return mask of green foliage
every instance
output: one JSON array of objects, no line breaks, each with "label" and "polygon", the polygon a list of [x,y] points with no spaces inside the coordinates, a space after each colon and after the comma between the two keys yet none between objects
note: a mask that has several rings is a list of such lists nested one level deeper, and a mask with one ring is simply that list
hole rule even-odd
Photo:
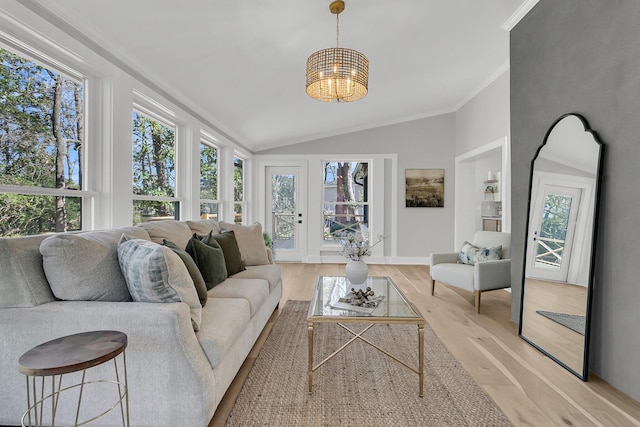
[{"label": "green foliage", "polygon": [[572,204],[572,198],[567,196],[549,194],[545,202],[541,228],[541,235],[554,239],[565,240]]},{"label": "green foliage", "polygon": [[244,184],[243,180],[244,176],[243,171],[244,164],[243,160],[237,157],[234,157],[234,201],[238,202],[243,201],[244,191]]},{"label": "green foliage", "polygon": [[[4,49],[0,48],[0,185],[16,186],[80,189],[83,134],[83,120],[84,91],[81,83],[58,74]],[[58,208],[55,196],[40,196],[6,193],[0,199],[0,216],[2,223],[0,230],[3,235],[37,234],[54,230],[77,229],[80,225],[80,198],[58,197]]]},{"label": "green foliage", "polygon": [[205,144],[200,144],[200,199],[217,200],[218,198],[218,153],[216,148]]},{"label": "green foliage", "polygon": [[267,232],[263,233],[263,237],[265,244],[265,246],[273,250],[273,243],[271,238]]}]

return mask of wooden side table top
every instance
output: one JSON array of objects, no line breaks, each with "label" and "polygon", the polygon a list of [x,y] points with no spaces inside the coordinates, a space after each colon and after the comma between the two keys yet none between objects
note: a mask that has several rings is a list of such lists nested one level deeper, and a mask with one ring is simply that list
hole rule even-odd
[{"label": "wooden side table top", "polygon": [[124,351],[127,345],[127,336],[121,331],[92,331],[61,337],[34,347],[22,355],[19,360],[19,370],[22,374],[30,376],[45,376],[60,375],[83,370],[100,364],[112,359]]}]

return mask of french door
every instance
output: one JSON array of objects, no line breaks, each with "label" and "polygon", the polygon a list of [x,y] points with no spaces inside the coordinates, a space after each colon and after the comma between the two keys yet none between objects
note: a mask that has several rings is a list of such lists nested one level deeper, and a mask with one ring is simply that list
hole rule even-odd
[{"label": "french door", "polygon": [[537,193],[534,197],[530,219],[530,235],[532,240],[528,242],[527,260],[528,266],[527,271],[528,277],[561,282],[566,282],[572,259],[571,255],[574,244],[574,237],[578,214],[581,204],[582,188],[567,186],[556,185],[540,182]]},{"label": "french door", "polygon": [[267,166],[266,171],[266,203],[265,230],[270,235],[273,245],[274,259],[278,261],[291,262],[300,262],[303,258],[303,242],[306,235],[306,222],[302,208],[304,206],[303,195],[299,189],[304,188],[301,181],[302,173],[302,168],[294,166]]}]

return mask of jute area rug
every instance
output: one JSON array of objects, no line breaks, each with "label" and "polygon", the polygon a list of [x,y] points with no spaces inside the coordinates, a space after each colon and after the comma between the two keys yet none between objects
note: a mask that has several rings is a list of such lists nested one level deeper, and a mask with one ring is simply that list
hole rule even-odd
[{"label": "jute area rug", "polygon": [[[425,328],[425,391],[423,399],[418,396],[418,378],[416,374],[362,341],[357,340],[313,374],[313,394],[307,392],[307,323],[308,301],[287,301],[250,372],[227,421],[226,426],[475,426],[511,426],[510,422],[488,396],[473,380],[456,359],[450,355],[427,324]],[[417,326],[390,325],[375,325],[363,336],[405,361],[410,366],[418,366]],[[315,324],[314,332],[315,365],[351,338],[351,334],[334,324]],[[351,325],[354,330],[358,329],[360,325]]]},{"label": "jute area rug", "polygon": [[585,326],[585,316],[554,312],[549,311],[537,310],[536,313],[548,318],[553,321],[574,331],[584,336]]}]

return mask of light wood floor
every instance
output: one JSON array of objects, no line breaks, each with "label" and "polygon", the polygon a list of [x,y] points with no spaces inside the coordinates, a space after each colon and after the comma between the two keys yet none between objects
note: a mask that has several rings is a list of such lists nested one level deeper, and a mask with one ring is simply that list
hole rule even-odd
[{"label": "light wood floor", "polygon": [[[640,426],[640,404],[593,375],[586,384],[566,371],[518,337],[516,324],[510,321],[510,293],[504,290],[482,293],[482,315],[475,314],[473,294],[437,283],[435,296],[430,296],[430,279],[427,266],[387,265],[369,265],[370,275],[390,276],[406,295],[419,309],[431,327],[452,355],[457,358],[474,379],[491,397],[515,426]],[[317,275],[344,275],[344,264],[281,264],[283,271],[283,296],[280,307],[288,300],[310,300]],[[273,323],[279,313],[276,312],[244,364],[214,415],[209,427],[223,425]],[[425,399],[428,398],[428,384],[425,384]]]}]

